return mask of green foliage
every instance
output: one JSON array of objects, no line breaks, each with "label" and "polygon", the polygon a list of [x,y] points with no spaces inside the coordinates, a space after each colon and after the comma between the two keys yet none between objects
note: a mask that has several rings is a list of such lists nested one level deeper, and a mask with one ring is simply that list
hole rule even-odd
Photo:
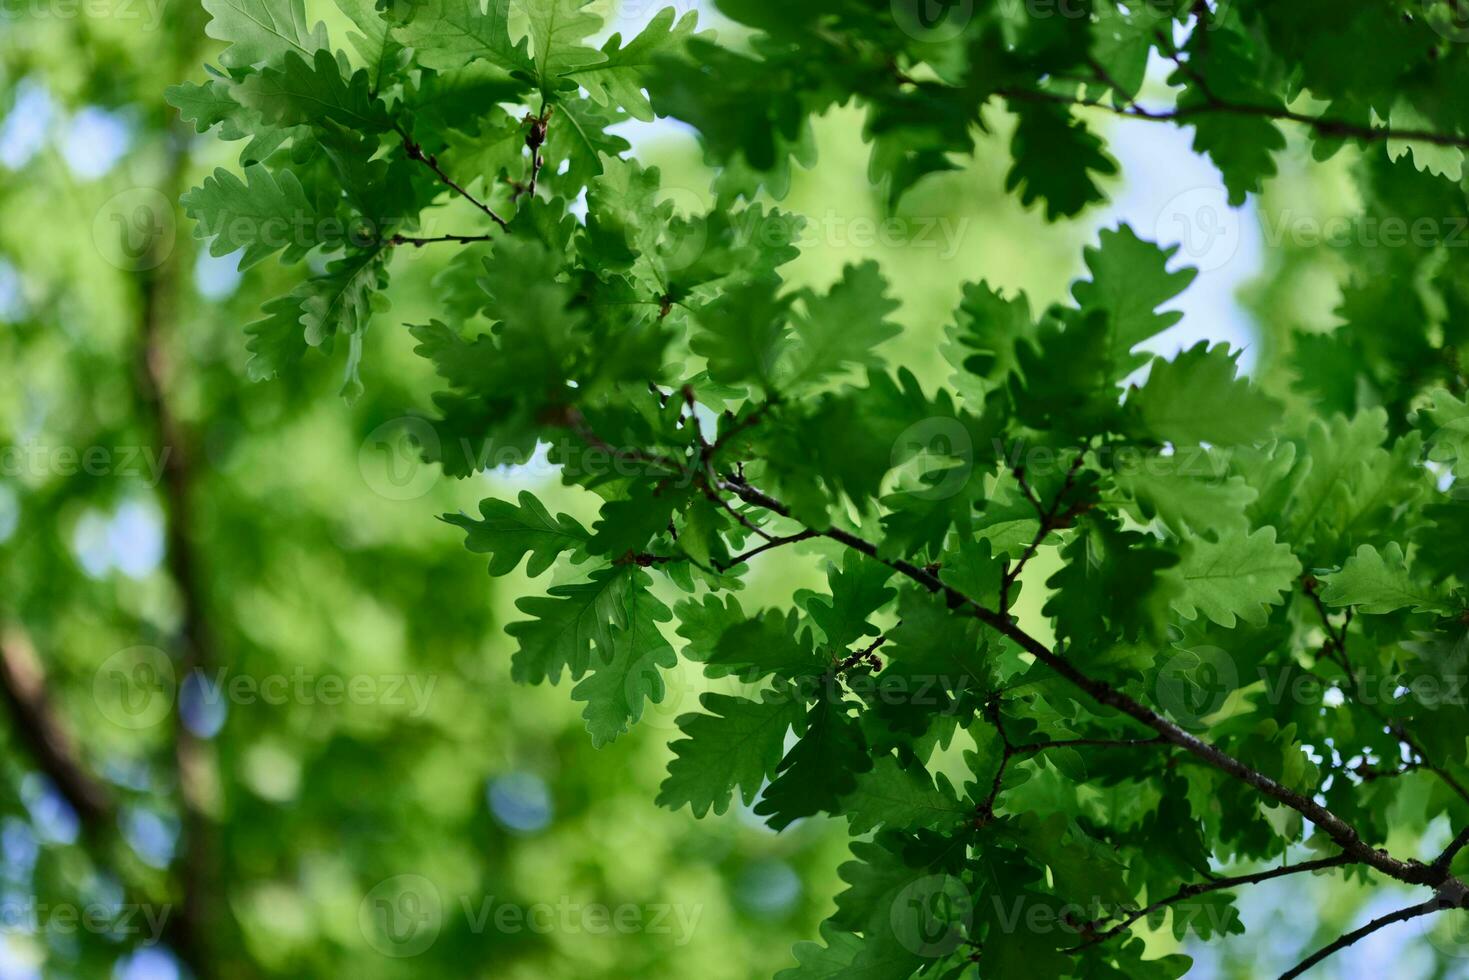
[{"label": "green foliage", "polygon": [[564,514],[553,517],[532,493],[521,492],[518,506],[505,501],[486,498],[480,505],[482,520],[476,520],[463,515],[448,515],[445,520],[466,530],[466,546],[473,552],[491,554],[490,575],[501,576],[513,571],[527,554],[531,556],[525,572],[534,578],[550,568],[563,553],[575,556],[578,550],[585,548],[590,535],[578,522]]},{"label": "green foliage", "polygon": [[[1090,4],[1087,17],[1032,17],[986,4],[952,37],[921,30],[885,4],[719,4],[749,35],[734,45],[665,10],[625,43],[584,0],[436,0],[372,13],[352,3],[355,59],[292,9],[209,4],[227,72],[171,96],[190,123],[269,148],[237,177],[221,169],[183,199],[217,254],[321,260],[320,271],[250,327],[253,374],[283,374],[306,349],[347,337],[349,386],[389,263],[408,246],[472,248],[443,272],[440,317],[411,331],[443,382],[426,456],[460,478],[490,467],[491,449],[545,446],[565,485],[599,513],[588,529],[530,494],[480,504],[481,518],[449,516],[496,576],[554,574],[544,594],[519,598],[511,676],[531,685],[569,675],[594,746],[616,741],[664,698],[670,673],[694,663],[715,686],[679,724],[659,804],[721,815],[737,800],[777,832],[823,816],[844,818],[856,841],[836,912],[782,977],[1179,976],[1190,962],[1125,935],[1145,905],[1172,909],[1172,935],[1210,940],[1242,931],[1227,866],[1285,863],[1304,851],[1453,895],[1455,846],[1431,866],[1388,853],[1400,830],[1469,821],[1466,706],[1423,697],[1410,681],[1446,667],[1465,615],[1463,564],[1422,536],[1425,523],[1463,529],[1463,258],[1441,244],[1340,256],[1352,274],[1333,339],[1300,340],[1297,362],[1329,347],[1329,370],[1304,364],[1297,379],[1242,377],[1239,351],[1208,342],[1156,357],[1196,271],[1125,224],[1100,230],[1066,299],[1046,306],[970,276],[949,327],[954,378],[943,387],[888,352],[901,330],[898,282],[875,261],[848,264],[827,287],[794,284],[801,218],[768,206],[813,159],[812,120],[850,104],[865,112],[875,198],[903,207],[1010,113],[1008,191],[1052,221],[1103,201],[1116,168],[1091,109],[1191,128],[1235,204],[1266,187],[1294,125],[1320,158],[1353,143],[1365,207],[1411,218],[1464,213],[1462,187],[1424,168],[1428,147],[1463,149],[1469,118],[1440,94],[1463,84],[1469,55],[1400,4],[1307,51],[1302,36],[1343,18],[1321,5]],[[661,170],[632,162],[615,124],[659,116],[687,122],[718,169],[707,208],[666,200]],[[799,562],[808,552],[826,560],[827,586],[743,604],[732,595],[772,562]],[[1378,766],[1440,779],[1399,808],[1372,792]],[[1271,679],[1306,672],[1334,690],[1329,707],[1282,700]],[[1152,55],[1170,63],[1171,109],[1140,104]],[[1381,329],[1401,291],[1432,297]],[[281,244],[263,231],[286,217],[308,227]],[[1389,704],[1363,696],[1366,677],[1388,678]],[[1392,53],[1357,65],[1379,30]]]}]

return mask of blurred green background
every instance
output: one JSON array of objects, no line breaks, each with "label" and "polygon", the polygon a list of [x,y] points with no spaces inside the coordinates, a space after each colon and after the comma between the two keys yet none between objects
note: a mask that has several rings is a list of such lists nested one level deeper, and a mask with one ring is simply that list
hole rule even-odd
[{"label": "blurred green background", "polygon": [[[161,96],[166,85],[198,77],[217,49],[193,0],[5,0],[0,3],[0,647],[10,715],[0,723],[0,977],[235,977],[737,978],[773,976],[830,911],[848,838],[842,824],[806,821],[777,836],[741,809],[700,821],[653,807],[675,721],[710,683],[684,669],[632,735],[594,752],[565,689],[513,687],[504,633],[525,581],[491,579],[441,515],[523,487],[586,520],[585,500],[560,492],[553,468],[538,463],[455,482],[417,460],[432,382],[403,325],[436,315],[435,280],[449,253],[405,250],[395,258],[393,307],[376,315],[363,358],[364,395],[353,404],[338,397],[342,357],[310,356],[296,374],[260,384],[246,377],[243,325],[293,284],[290,271],[208,257],[175,203],[180,193],[237,149],[181,125]],[[965,169],[925,181],[890,215],[867,179],[859,113],[840,109],[819,122],[817,169],[799,174],[783,204],[812,220],[790,278],[825,285],[849,262],[878,258],[903,304],[890,361],[911,367],[930,388],[950,376],[943,339],[964,280],[1028,291],[1033,309],[1063,295],[1098,227],[1127,219],[1144,237],[1175,241],[1205,270],[1182,304],[1190,316],[1159,342],[1168,351],[1203,336],[1244,345],[1258,378],[1283,388],[1281,341],[1291,327],[1329,328],[1337,285],[1331,252],[1261,238],[1280,209],[1331,215],[1350,203],[1344,158],[1323,169],[1291,155],[1258,210],[1227,210],[1216,173],[1188,150],[1188,134],[1143,124],[1106,124],[1122,167],[1112,206],[1051,226],[1004,194],[1004,119]],[[1309,881],[1260,888],[1245,907],[1247,924],[1295,914],[1300,934],[1266,950],[1248,936],[1200,960],[1201,975],[1248,976],[1306,946],[1318,920],[1347,922],[1363,910],[1347,901],[1313,905]],[[689,134],[662,124],[625,129],[641,159],[658,165],[679,208],[707,203],[709,175]],[[756,569],[753,603],[817,581],[820,549]],[[1428,975],[1428,958],[1367,946],[1350,968]],[[635,1],[611,16],[608,31],[641,25],[659,5]],[[329,1],[307,5],[340,38],[343,20]]]}]

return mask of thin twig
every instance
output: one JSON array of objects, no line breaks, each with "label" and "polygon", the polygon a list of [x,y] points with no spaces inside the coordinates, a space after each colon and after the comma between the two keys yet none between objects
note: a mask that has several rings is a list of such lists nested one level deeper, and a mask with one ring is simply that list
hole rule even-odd
[{"label": "thin twig", "polygon": [[974,827],[979,828],[989,823],[994,817],[994,807],[1001,789],[1002,781],[1011,760],[1017,754],[1017,748],[1010,740],[1004,726],[1000,711],[1002,699],[996,694],[990,696],[985,703],[984,712],[986,718],[994,728],[1001,742],[1002,754],[986,798],[978,803],[975,808]]},{"label": "thin twig", "polygon": [[478,199],[450,177],[439,165],[434,155],[424,153],[421,146],[410,137],[402,128],[398,126],[397,130],[401,138],[405,153],[409,159],[419,161],[433,171],[440,181],[453,190],[488,216],[503,230],[509,232],[509,227],[507,221],[487,205]]},{"label": "thin twig", "polygon": [[395,234],[386,243],[391,246],[411,245],[415,247],[421,247],[428,244],[443,243],[467,244],[491,241],[494,236],[486,235],[463,235],[453,234],[431,237],[417,237]]},{"label": "thin twig", "polygon": [[885,633],[880,635],[871,643],[863,649],[853,652],[835,664],[833,668],[833,673],[839,675],[851,669],[864,663],[873,670],[881,670],[881,662],[875,655],[876,651],[887,642],[889,636]]},{"label": "thin twig", "polygon": [[810,530],[803,531],[789,535],[772,539],[763,544],[732,558],[727,562],[721,564],[722,570],[727,570],[745,562],[762,553],[777,547],[813,538],[818,536],[817,532]]},{"label": "thin twig", "polygon": [[525,138],[525,144],[530,149],[531,155],[528,180],[524,185],[518,183],[514,185],[513,200],[517,198],[523,193],[533,198],[536,193],[538,175],[545,162],[540,150],[547,137],[549,120],[555,105],[545,105],[540,116],[526,115],[523,121],[530,127]]},{"label": "thin twig", "polygon": [[1358,929],[1344,935],[1311,955],[1291,969],[1281,975],[1280,980],[1290,980],[1299,976],[1334,953],[1351,945],[1373,932],[1392,924],[1440,911],[1449,906],[1436,896],[1417,905],[1407,907],[1375,919]]},{"label": "thin twig", "polygon": [[1127,915],[1122,921],[1069,950],[1074,953],[1104,942],[1128,929],[1134,923],[1162,909],[1200,895],[1245,885],[1254,884],[1290,875],[1357,863],[1344,854],[1332,857],[1272,868],[1266,871],[1229,877],[1217,878],[1184,886],[1171,896],[1152,903]]},{"label": "thin twig", "polygon": [[1017,755],[1030,755],[1053,749],[1076,747],[1127,748],[1169,744],[1161,735],[1150,738],[1136,739],[1083,738],[1065,739],[1039,743],[1032,743],[1016,746],[1013,751]]},{"label": "thin twig", "polygon": [[767,541],[774,541],[775,538],[750,520],[729,503],[727,499],[719,494],[710,487],[707,482],[701,481],[701,490],[707,497],[729,513],[734,519],[748,530]]},{"label": "thin twig", "polygon": [[1444,850],[1432,863],[1431,867],[1447,872],[1454,859],[1460,851],[1469,845],[1469,827],[1466,827],[1456,836]]},{"label": "thin twig", "polygon": [[1170,110],[1151,110],[1135,103],[1118,106],[1097,99],[1079,98],[1037,89],[1001,87],[995,93],[1007,99],[1057,104],[1078,108],[1096,108],[1121,116],[1157,122],[1178,122],[1199,116],[1216,114],[1258,117],[1301,124],[1324,136],[1357,139],[1367,142],[1396,141],[1417,141],[1436,145],[1469,149],[1469,137],[1421,129],[1376,128],[1267,106],[1209,100],[1197,105],[1177,107]]},{"label": "thin twig", "polygon": [[1026,565],[1038,552],[1039,548],[1052,531],[1066,523],[1073,514],[1075,508],[1070,508],[1065,515],[1058,515],[1061,503],[1074,486],[1075,480],[1085,456],[1085,450],[1078,452],[1067,473],[1062,486],[1048,506],[1043,506],[1038,497],[1026,480],[1024,466],[1016,466],[1013,472],[1021,491],[1037,512],[1039,519],[1039,526],[1035,535],[1016,563],[1007,567],[1002,574],[999,604],[1001,614],[1009,614],[1011,589]]}]

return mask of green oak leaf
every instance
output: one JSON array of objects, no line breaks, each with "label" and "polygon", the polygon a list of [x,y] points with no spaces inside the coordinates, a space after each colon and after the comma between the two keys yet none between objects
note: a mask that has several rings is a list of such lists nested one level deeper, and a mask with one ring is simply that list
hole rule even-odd
[{"label": "green oak leaf", "polygon": [[1235,376],[1238,353],[1231,353],[1226,345],[1201,342],[1171,360],[1155,359],[1146,383],[1130,392],[1125,406],[1134,420],[1133,427],[1140,438],[1183,446],[1206,443],[1217,447],[1263,442],[1270,437],[1281,416],[1282,406],[1249,384],[1247,380]]},{"label": "green oak leaf", "polygon": [[659,626],[671,618],[672,612],[648,590],[648,576],[641,572],[633,578],[632,592],[627,604],[626,625],[613,631],[611,649],[604,652],[605,659],[593,656],[588,674],[571,690],[572,700],[587,702],[583,714],[594,747],[600,747],[612,741],[640,719],[645,701],[660,703],[665,692],[660,671],[676,667],[677,659]]},{"label": "green oak leaf", "polygon": [[1270,606],[1280,604],[1283,595],[1292,589],[1301,572],[1301,564],[1286,543],[1277,541],[1275,528],[1266,526],[1249,533],[1238,527],[1222,533],[1218,541],[1197,538],[1185,543],[1179,571],[1184,591],[1173,600],[1173,608],[1188,620],[1201,615],[1224,628],[1234,628],[1238,619],[1257,627],[1265,624]]},{"label": "green oak leaf", "polygon": [[1454,608],[1436,587],[1415,580],[1406,563],[1402,547],[1396,542],[1390,542],[1380,549],[1364,544],[1347,560],[1339,571],[1319,576],[1324,587],[1321,593],[1322,601],[1331,606],[1352,606],[1365,614],[1384,614],[1403,609],[1419,612],[1448,613]]},{"label": "green oak leaf", "polygon": [[685,737],[670,744],[675,757],[668,765],[668,775],[661,787],[656,803],[674,810],[687,805],[695,817],[702,817],[712,809],[715,814],[725,813],[736,790],[746,806],[753,803],[764,781],[771,776],[783,755],[786,732],[802,721],[802,705],[786,692],[766,691],[758,701],[715,693],[702,694],[700,702],[706,713],[682,714],[676,721]]},{"label": "green oak leaf", "polygon": [[212,16],[204,31],[210,37],[227,42],[227,47],[219,56],[221,64],[228,68],[244,68],[265,63],[277,63],[288,51],[310,58],[316,50],[327,48],[328,41],[324,24],[310,25],[305,10],[304,0],[202,0],[203,7]]},{"label": "green oak leaf", "polygon": [[527,554],[526,574],[534,578],[550,568],[561,555],[569,553],[574,561],[590,539],[590,534],[579,522],[564,514],[553,516],[530,491],[521,491],[518,506],[507,501],[488,498],[480,503],[481,519],[477,520],[462,514],[443,515],[444,522],[463,528],[466,533],[466,547],[472,552],[490,555],[489,574],[498,577],[513,571]]},{"label": "green oak leaf", "polygon": [[1186,267],[1170,271],[1167,267],[1179,247],[1163,248],[1142,239],[1126,223],[1100,232],[1099,245],[1084,250],[1084,258],[1092,278],[1074,283],[1070,292],[1084,312],[1100,312],[1106,315],[1110,331],[1109,350],[1119,379],[1146,361],[1144,357],[1131,353],[1136,346],[1177,323],[1183,316],[1178,311],[1156,312],[1157,308],[1182,292],[1194,279],[1198,270]]}]

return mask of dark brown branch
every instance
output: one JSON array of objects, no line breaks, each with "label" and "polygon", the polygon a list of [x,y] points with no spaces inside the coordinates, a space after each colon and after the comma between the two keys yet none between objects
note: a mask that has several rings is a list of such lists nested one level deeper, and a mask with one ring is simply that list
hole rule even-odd
[{"label": "dark brown branch", "polygon": [[1002,575],[999,606],[1001,614],[1009,614],[1011,589],[1026,565],[1038,552],[1040,546],[1051,533],[1070,519],[1071,511],[1064,515],[1058,513],[1063,501],[1074,485],[1076,476],[1086,455],[1084,450],[1078,452],[1067,473],[1062,486],[1049,505],[1044,507],[1026,480],[1024,466],[1016,466],[1013,472],[1021,491],[1037,512],[1039,523],[1037,531],[1028,546],[1014,565],[1007,567]]},{"label": "dark brown branch", "polygon": [[984,716],[994,728],[1001,742],[1002,754],[986,798],[976,805],[974,823],[976,828],[981,828],[994,818],[994,806],[1001,790],[1003,778],[1013,757],[1017,754],[1017,748],[1010,740],[1004,726],[1000,711],[1002,701],[998,695],[992,695],[986,702],[984,709]]},{"label": "dark brown branch", "polygon": [[769,542],[774,541],[774,537],[756,525],[729,503],[727,499],[716,492],[705,482],[701,482],[701,491],[712,501],[725,510],[739,523],[748,530]]},{"label": "dark brown branch", "polygon": [[405,153],[409,159],[421,162],[433,172],[439,180],[488,216],[504,231],[509,231],[509,226],[505,219],[487,205],[478,199],[450,177],[439,165],[434,155],[424,153],[421,146],[410,137],[400,126],[397,130],[401,138]]},{"label": "dark brown branch", "polygon": [[1374,767],[1364,761],[1347,770],[1366,782],[1370,782],[1387,778],[1394,778],[1412,773],[1425,768],[1421,762],[1413,761],[1407,762],[1397,769],[1382,769]]},{"label": "dark brown branch", "polygon": [[491,241],[494,236],[486,235],[464,235],[452,234],[429,237],[417,237],[395,234],[386,242],[390,246],[410,245],[416,247],[422,247],[429,244],[442,243],[468,244]]},{"label": "dark brown branch", "polygon": [[850,654],[835,664],[833,668],[833,673],[838,675],[865,663],[873,670],[881,669],[881,663],[875,652],[888,641],[888,634],[881,634],[871,644]]},{"label": "dark brown branch", "polygon": [[1030,755],[1053,749],[1075,747],[1128,748],[1167,744],[1167,740],[1161,736],[1141,739],[1075,738],[1039,743],[1032,743],[1016,746],[1014,752],[1018,755]]},{"label": "dark brown branch", "polygon": [[1469,827],[1466,827],[1456,836],[1444,850],[1432,863],[1431,867],[1447,873],[1450,866],[1459,852],[1469,845]]},{"label": "dark brown branch", "polygon": [[1404,140],[1469,149],[1469,137],[1421,129],[1377,128],[1268,106],[1228,102],[1207,97],[1204,103],[1165,110],[1151,110],[1134,103],[1116,105],[1096,99],[1078,98],[1045,90],[1003,87],[995,93],[1010,100],[1052,103],[1079,108],[1096,108],[1124,117],[1159,122],[1178,122],[1205,115],[1234,115],[1258,117],[1301,124],[1326,137],[1359,139],[1364,142],[1375,142]]},{"label": "dark brown branch", "polygon": [[1337,856],[1277,867],[1262,872],[1214,879],[1184,886],[1171,896],[1152,903],[1127,915],[1123,920],[1105,931],[1097,934],[1069,951],[1076,952],[1101,943],[1125,931],[1136,922],[1150,916],[1160,910],[1203,894],[1266,881],[1286,876],[1356,863],[1345,855]]},{"label": "dark brown branch", "polygon": [[721,570],[727,570],[739,565],[764,552],[784,545],[810,539],[818,536],[817,532],[809,530],[804,530],[793,534],[781,537],[773,538],[765,543],[732,558],[727,562],[721,564]]},{"label": "dark brown branch", "polygon": [[95,841],[105,838],[116,829],[114,802],[110,793],[83,764],[76,744],[55,712],[47,691],[45,671],[28,638],[19,629],[0,630],[0,691],[12,716],[16,736],[25,745],[36,765],[76,813],[87,836]]},{"label": "dark brown branch", "polygon": [[[819,533],[884,563],[933,592],[943,595],[951,608],[964,611],[1015,642],[1021,649],[1100,703],[1128,715],[1201,760],[1307,817],[1351,857],[1403,882],[1438,887],[1448,878],[1448,873],[1413,860],[1402,861],[1367,844],[1352,826],[1325,806],[1254,769],[1220,749],[1190,733],[1111,685],[1090,677],[1015,624],[1009,616],[998,613],[938,579],[934,574],[905,560],[882,558],[875,545],[841,528],[829,528]],[[720,487],[750,503],[789,518],[792,514],[784,504],[740,479],[726,476]]]},{"label": "dark brown branch", "polygon": [[1353,944],[1364,937],[1389,925],[1443,910],[1449,906],[1440,897],[1435,897],[1417,905],[1407,907],[1375,919],[1358,929],[1346,934],[1314,953],[1281,976],[1280,980],[1292,980],[1333,954]]}]

